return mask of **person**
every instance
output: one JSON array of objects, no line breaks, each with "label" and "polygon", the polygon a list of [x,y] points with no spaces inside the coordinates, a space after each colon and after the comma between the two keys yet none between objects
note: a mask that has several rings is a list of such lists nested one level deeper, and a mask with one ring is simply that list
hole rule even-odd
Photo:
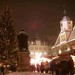
[{"label": "person", "polygon": [[44,71],[44,62],[41,62],[40,69],[42,74]]},{"label": "person", "polygon": [[67,60],[66,59],[62,59],[64,60],[60,61],[60,63],[61,75],[65,75],[69,74],[69,65]]},{"label": "person", "polygon": [[31,66],[31,71],[35,72],[33,71],[35,71],[35,65],[33,63]]},{"label": "person", "polygon": [[52,75],[53,75],[54,69],[54,61],[51,61],[50,64],[50,71]]},{"label": "person", "polygon": [[49,69],[49,65],[48,61],[45,62],[45,66],[44,69],[45,67],[45,72],[48,73]]},{"label": "person", "polygon": [[0,66],[0,74],[3,75],[4,75],[4,67],[2,66]]},{"label": "person", "polygon": [[13,73],[14,72],[16,71],[16,67],[13,63],[10,67],[10,69]]},{"label": "person", "polygon": [[72,57],[70,57],[69,62],[69,67],[70,75],[73,75],[74,67],[74,63],[72,59]]},{"label": "person", "polygon": [[40,69],[40,65],[39,64],[35,65],[37,66],[37,70],[39,73]]},{"label": "person", "polygon": [[57,75],[59,75],[59,61],[55,61],[54,69],[56,74]]}]

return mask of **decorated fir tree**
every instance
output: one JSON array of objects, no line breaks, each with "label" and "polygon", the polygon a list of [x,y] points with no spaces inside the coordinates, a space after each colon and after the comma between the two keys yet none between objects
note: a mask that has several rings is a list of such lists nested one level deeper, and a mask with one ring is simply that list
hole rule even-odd
[{"label": "decorated fir tree", "polygon": [[5,7],[1,15],[0,26],[0,34],[1,38],[0,36],[1,45],[0,43],[1,48],[0,52],[1,50],[5,59],[6,60],[11,63],[10,61],[16,60],[15,59],[15,51],[14,53],[16,46],[15,38],[16,36],[15,29],[13,23],[12,13],[10,9],[7,7]]}]

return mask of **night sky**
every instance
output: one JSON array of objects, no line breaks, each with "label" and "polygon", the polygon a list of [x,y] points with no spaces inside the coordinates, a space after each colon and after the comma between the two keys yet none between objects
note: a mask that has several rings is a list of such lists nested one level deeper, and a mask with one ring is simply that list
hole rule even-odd
[{"label": "night sky", "polygon": [[11,9],[12,9],[12,12],[14,24],[17,32],[21,31],[21,29],[23,29],[28,33],[29,37],[29,39],[34,39],[37,34],[38,34],[41,39],[45,39],[52,43],[53,41],[54,43],[60,31],[60,22],[63,16],[64,6],[65,4],[65,9],[67,13],[67,14],[74,22],[75,25],[75,0],[0,0],[0,13],[4,7],[7,6]]}]

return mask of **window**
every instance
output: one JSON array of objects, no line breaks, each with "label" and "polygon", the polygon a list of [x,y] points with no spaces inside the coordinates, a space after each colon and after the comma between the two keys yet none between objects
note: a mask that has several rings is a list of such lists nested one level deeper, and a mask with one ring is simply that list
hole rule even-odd
[{"label": "window", "polygon": [[38,50],[38,47],[35,47],[35,50]]}]

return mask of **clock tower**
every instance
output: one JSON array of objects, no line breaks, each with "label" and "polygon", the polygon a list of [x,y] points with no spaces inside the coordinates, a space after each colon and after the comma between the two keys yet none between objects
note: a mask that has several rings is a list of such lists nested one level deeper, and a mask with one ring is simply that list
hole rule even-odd
[{"label": "clock tower", "polygon": [[60,29],[61,27],[60,36],[60,43],[66,42],[68,39],[70,35],[73,28],[73,21],[66,15],[66,11],[64,9],[64,15],[61,21],[60,22]]}]

